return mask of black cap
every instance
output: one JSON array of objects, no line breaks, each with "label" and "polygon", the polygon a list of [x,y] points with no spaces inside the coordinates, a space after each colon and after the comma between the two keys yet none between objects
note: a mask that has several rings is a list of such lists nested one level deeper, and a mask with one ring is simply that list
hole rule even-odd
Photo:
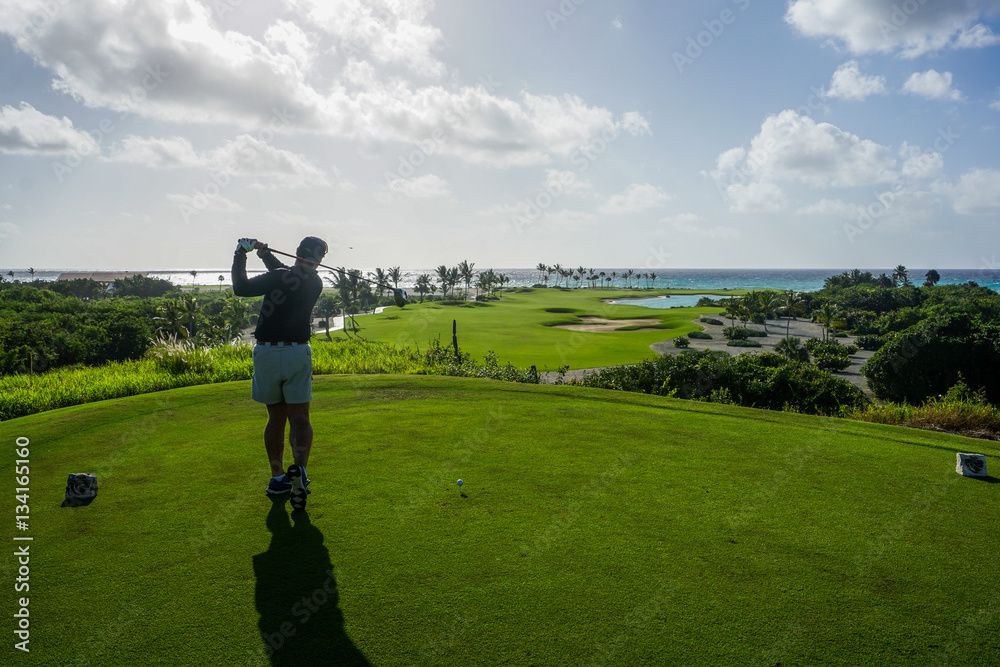
[{"label": "black cap", "polygon": [[298,257],[318,263],[322,260],[328,251],[328,247],[325,241],[317,237],[310,236],[304,238],[300,243],[297,249],[296,254]]}]

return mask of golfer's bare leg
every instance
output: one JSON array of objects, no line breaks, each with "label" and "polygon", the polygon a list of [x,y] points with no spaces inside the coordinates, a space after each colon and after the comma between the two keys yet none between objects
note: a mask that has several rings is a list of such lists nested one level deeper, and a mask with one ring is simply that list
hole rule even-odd
[{"label": "golfer's bare leg", "polygon": [[298,404],[286,404],[289,427],[289,441],[291,446],[294,463],[303,467],[307,466],[313,438],[313,431],[309,416],[309,402]]},{"label": "golfer's bare leg", "polygon": [[268,420],[264,432],[264,441],[272,476],[278,476],[284,474],[283,455],[285,443],[285,426],[288,416],[286,403],[267,404]]}]

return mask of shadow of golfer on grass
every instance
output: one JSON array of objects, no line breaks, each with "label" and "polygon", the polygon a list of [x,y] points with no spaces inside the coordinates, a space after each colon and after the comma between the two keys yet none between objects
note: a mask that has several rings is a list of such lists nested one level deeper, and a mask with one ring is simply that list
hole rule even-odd
[{"label": "shadow of golfer on grass", "polygon": [[283,665],[350,666],[371,667],[371,664],[345,633],[343,616],[338,606],[337,583],[328,551],[323,545],[323,534],[311,524],[306,511],[294,511],[290,518],[286,506],[287,496],[271,498],[272,505],[267,515],[266,524],[272,536],[268,550],[253,557],[253,565],[256,578],[255,602],[260,618],[258,624],[263,645],[259,652],[259,664]]}]

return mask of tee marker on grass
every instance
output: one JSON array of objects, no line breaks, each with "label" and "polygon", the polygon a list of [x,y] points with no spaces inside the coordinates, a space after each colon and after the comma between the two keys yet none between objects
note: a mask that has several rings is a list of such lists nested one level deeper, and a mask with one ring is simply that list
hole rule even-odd
[{"label": "tee marker on grass", "polygon": [[959,475],[974,477],[988,477],[985,456],[981,454],[965,453],[956,453],[956,471]]}]

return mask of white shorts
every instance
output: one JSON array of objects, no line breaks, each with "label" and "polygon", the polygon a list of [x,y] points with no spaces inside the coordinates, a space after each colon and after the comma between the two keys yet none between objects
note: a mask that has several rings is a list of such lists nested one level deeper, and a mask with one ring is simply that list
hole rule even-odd
[{"label": "white shorts", "polygon": [[253,359],[254,371],[252,379],[251,397],[255,401],[269,405],[280,403],[299,404],[311,402],[312,367],[311,347],[307,344],[277,346],[258,344],[253,348]]}]

